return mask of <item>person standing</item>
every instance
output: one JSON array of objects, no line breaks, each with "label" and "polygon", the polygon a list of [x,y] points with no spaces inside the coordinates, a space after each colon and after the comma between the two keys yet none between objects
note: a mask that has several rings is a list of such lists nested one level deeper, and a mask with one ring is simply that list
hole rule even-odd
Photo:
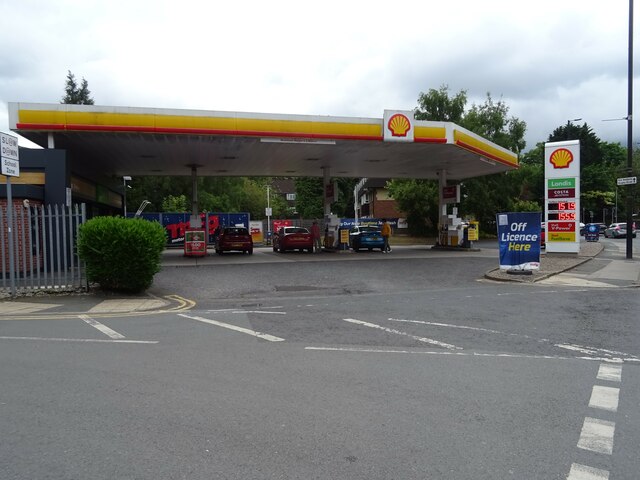
[{"label": "person standing", "polygon": [[313,241],[313,245],[315,253],[317,253],[321,252],[322,247],[321,243],[321,239],[320,230],[317,221],[313,221],[311,229],[311,233]]},{"label": "person standing", "polygon": [[382,218],[383,223],[381,229],[381,234],[384,240],[383,253],[391,252],[391,248],[389,242],[390,237],[392,233],[391,227],[386,218]]}]

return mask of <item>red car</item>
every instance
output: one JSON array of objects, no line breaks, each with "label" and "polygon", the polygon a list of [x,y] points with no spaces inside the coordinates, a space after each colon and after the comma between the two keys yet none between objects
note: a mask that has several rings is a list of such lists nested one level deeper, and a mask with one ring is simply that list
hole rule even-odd
[{"label": "red car", "polygon": [[252,238],[248,229],[241,227],[227,227],[222,230],[216,241],[215,250],[219,255],[226,251],[241,251],[249,254],[253,254],[253,243]]},{"label": "red car", "polygon": [[311,234],[308,229],[301,227],[281,227],[273,238],[273,252],[284,252],[287,250],[298,250],[302,251],[306,249],[309,253],[313,253],[313,239]]}]

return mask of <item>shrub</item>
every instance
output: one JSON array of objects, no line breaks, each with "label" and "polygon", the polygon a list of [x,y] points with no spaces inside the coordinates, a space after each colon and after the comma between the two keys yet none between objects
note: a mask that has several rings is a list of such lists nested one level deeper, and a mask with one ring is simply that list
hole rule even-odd
[{"label": "shrub", "polygon": [[127,219],[120,217],[96,217],[80,226],[78,240],[78,255],[86,264],[88,281],[96,282],[104,289],[128,292],[139,292],[148,288],[152,283],[154,274],[160,270],[160,257],[166,243],[166,234],[164,229],[159,223],[140,219]]}]

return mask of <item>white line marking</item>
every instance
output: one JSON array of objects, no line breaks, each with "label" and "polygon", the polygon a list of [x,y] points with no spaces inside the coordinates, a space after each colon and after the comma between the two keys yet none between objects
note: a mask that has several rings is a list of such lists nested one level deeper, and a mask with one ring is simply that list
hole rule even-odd
[{"label": "white line marking", "polygon": [[589,407],[594,408],[601,409],[613,412],[616,412],[618,408],[620,388],[618,388],[595,385],[592,390],[592,394],[589,403]]},{"label": "white line marking", "polygon": [[285,339],[245,328],[221,322],[215,320],[207,319],[202,317],[183,314],[177,314],[183,317],[188,318],[213,325],[219,326],[225,328],[250,335],[255,337],[274,342],[284,341]]},{"label": "white line marking", "polygon": [[22,337],[0,336],[0,339],[9,340],[25,340],[46,341],[69,342],[99,343],[117,343],[140,344],[155,344],[160,343],[157,341],[149,341],[127,340],[117,340],[95,339],[82,339],[60,338],[32,337]]},{"label": "white line marking", "polygon": [[415,340],[433,345],[438,346],[451,350],[461,350],[462,348],[454,345],[445,343],[440,341],[425,337],[420,337],[408,334],[408,333],[393,329],[388,328],[375,324],[359,320],[353,319],[343,319],[344,321],[372,328],[377,329],[390,333],[399,335],[406,336]]},{"label": "white line marking", "polygon": [[586,417],[582,429],[577,447],[582,449],[605,454],[612,454],[615,429],[615,423],[594,418]]},{"label": "white line marking", "polygon": [[[531,339],[536,339],[527,335],[512,333],[505,332],[497,330],[489,329],[478,327],[474,327],[462,325],[458,325],[435,322],[431,322],[418,320],[402,319],[392,318],[388,318],[389,321],[399,322],[403,322],[421,324],[432,326],[461,329],[490,333],[505,335],[510,336],[514,336]],[[544,339],[539,341],[549,341]]]},{"label": "white line marking", "polygon": [[79,318],[85,322],[98,330],[113,339],[123,339],[127,337],[117,332],[97,321],[90,317],[86,315],[79,315]]},{"label": "white line marking", "polygon": [[286,315],[286,312],[270,311],[261,311],[255,310],[257,311],[247,310],[234,310],[230,313],[237,314],[249,313],[260,314],[267,314],[282,315]]},{"label": "white line marking", "polygon": [[[472,352],[433,351],[415,351],[405,350],[383,349],[346,348],[340,347],[305,347],[305,350],[320,351],[345,352],[362,353],[388,353],[411,354],[434,355],[473,357],[502,358],[529,359],[573,360],[576,358],[565,357],[549,356],[524,355],[516,354],[495,354]],[[590,357],[585,360],[591,360]]]},{"label": "white line marking", "polygon": [[603,355],[606,357],[617,356],[628,357],[624,360],[637,360],[637,358],[633,355],[623,352],[593,347],[574,344],[556,344],[553,346],[564,349],[578,352],[583,353],[589,355],[597,355],[595,354]]},{"label": "white line marking", "polygon": [[570,472],[566,480],[609,480],[609,472],[605,470],[602,470],[578,464],[572,464]]},{"label": "white line marking", "polygon": [[597,379],[606,381],[617,382],[621,382],[622,365],[617,365],[601,364],[598,372]]}]

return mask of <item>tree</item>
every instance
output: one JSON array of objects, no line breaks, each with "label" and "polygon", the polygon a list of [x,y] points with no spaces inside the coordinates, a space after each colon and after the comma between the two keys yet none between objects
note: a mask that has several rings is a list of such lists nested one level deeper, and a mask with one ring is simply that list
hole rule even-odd
[{"label": "tree", "polygon": [[501,100],[495,103],[488,92],[487,97],[484,103],[480,105],[473,105],[461,120],[461,125],[479,135],[493,142],[518,154],[519,155],[526,145],[524,138],[526,130],[526,123],[514,117],[508,117],[509,107]]},{"label": "tree", "polygon": [[296,191],[296,202],[299,215],[303,218],[322,218],[324,214],[323,201],[324,192],[323,183],[323,179],[319,177],[299,177],[295,179]]},{"label": "tree", "polygon": [[392,198],[395,199],[400,210],[407,213],[407,220],[409,227],[409,232],[413,235],[420,236],[424,236],[435,230],[438,222],[438,181],[421,179],[396,179],[387,183],[387,187]]},{"label": "tree", "polygon": [[65,87],[65,95],[60,102],[63,104],[74,104],[93,105],[94,101],[90,96],[91,93],[88,88],[88,82],[83,77],[79,88],[74,76],[71,71],[68,71]]},{"label": "tree", "polygon": [[421,92],[418,98],[418,107],[416,107],[414,117],[418,120],[445,121],[459,123],[463,116],[467,100],[466,91],[462,90],[453,97],[449,98],[448,85],[442,85],[438,90],[430,89],[427,93]]},{"label": "tree", "polygon": [[187,199],[185,195],[173,196],[174,195],[169,195],[163,199],[162,204],[162,212],[188,212],[188,204]]}]

